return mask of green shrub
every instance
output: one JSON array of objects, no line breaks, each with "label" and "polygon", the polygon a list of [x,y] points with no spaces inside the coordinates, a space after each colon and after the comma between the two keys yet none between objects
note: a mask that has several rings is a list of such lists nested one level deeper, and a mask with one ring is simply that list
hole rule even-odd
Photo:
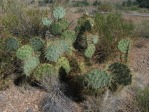
[{"label": "green shrub", "polygon": [[33,48],[28,45],[23,45],[25,46],[22,46],[17,50],[16,55],[18,59],[25,60],[29,59],[31,56],[32,58],[32,56],[34,52],[34,50],[32,49]]},{"label": "green shrub", "polygon": [[74,7],[80,7],[89,6],[91,4],[89,2],[85,1],[75,1],[73,4]]},{"label": "green shrub", "polygon": [[6,31],[13,34],[17,36],[24,37],[24,38],[36,35],[36,36],[41,35],[43,30],[43,25],[42,27],[41,21],[44,16],[45,18],[47,14],[47,10],[38,8],[32,8],[26,3],[28,2],[17,0],[5,0],[2,4],[2,10],[1,10],[3,14],[0,18],[1,19],[0,24],[4,26],[3,32]]},{"label": "green shrub", "polygon": [[149,87],[145,87],[147,88],[143,88],[145,89],[140,91],[137,93],[137,100],[138,104],[142,111],[143,112],[149,112]]},{"label": "green shrub", "polygon": [[100,3],[102,4],[98,6],[98,10],[105,12],[109,12],[113,11],[113,6],[109,3]]},{"label": "green shrub", "polygon": [[16,39],[18,38],[13,37],[9,37],[11,38],[8,38],[5,40],[6,50],[10,51],[14,51],[18,49],[20,44],[20,42]]},{"label": "green shrub", "polygon": [[147,0],[136,0],[139,6],[142,7],[149,8],[149,1]]},{"label": "green shrub", "polygon": [[[97,47],[98,51],[96,51],[97,53],[102,51],[107,57],[109,56],[113,57],[110,55],[115,52],[116,52],[118,43],[121,39],[126,38],[129,36],[132,36],[134,28],[134,26],[132,22],[131,21],[127,21],[123,19],[122,15],[117,13],[115,14],[116,13],[112,13],[110,14],[105,15],[97,14],[94,18],[95,23],[94,27],[94,31],[99,33],[98,34],[100,39],[99,43]],[[99,59],[97,60],[101,60],[103,59]],[[95,56],[98,57],[100,56]]]}]

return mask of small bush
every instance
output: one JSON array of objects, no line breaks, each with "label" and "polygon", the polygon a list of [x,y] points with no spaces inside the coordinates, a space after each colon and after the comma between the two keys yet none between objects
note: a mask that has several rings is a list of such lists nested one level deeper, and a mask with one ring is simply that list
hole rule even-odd
[{"label": "small bush", "polygon": [[149,112],[149,87],[147,87],[143,90],[138,92],[137,97],[137,101],[139,105],[140,109],[141,107],[142,112]]},{"label": "small bush", "polygon": [[137,0],[137,2],[140,7],[149,8],[149,0]]},{"label": "small bush", "polygon": [[[106,57],[113,52],[117,49],[117,46],[116,46],[121,39],[126,38],[126,37],[131,35],[134,28],[134,26],[132,22],[131,21],[127,21],[123,19],[122,15],[118,14],[111,14],[103,15],[97,14],[95,17],[95,24],[96,22],[94,30],[98,32],[100,37],[100,43],[97,47],[98,50],[95,54],[97,54],[101,56],[101,58],[105,57],[106,55]],[[98,53],[99,50],[99,52],[101,52],[101,48],[104,55]],[[97,58],[99,58],[99,57],[98,55]],[[99,60],[101,59],[97,59]]]},{"label": "small bush", "polygon": [[85,1],[75,1],[73,5],[75,7],[80,7],[89,6],[91,4],[89,2]]},{"label": "small bush", "polygon": [[114,11],[113,10],[113,6],[109,3],[101,3],[103,4],[99,5],[98,9],[101,11],[108,12]]},{"label": "small bush", "polygon": [[41,35],[43,30],[42,21],[41,23],[42,18],[46,16],[48,11],[37,8],[29,8],[29,6],[27,6],[26,2],[25,2],[18,0],[6,0],[6,1],[2,3],[2,16],[0,18],[1,19],[0,23],[3,27],[4,26],[3,32],[6,31],[15,35],[15,36],[19,36],[24,37]]}]

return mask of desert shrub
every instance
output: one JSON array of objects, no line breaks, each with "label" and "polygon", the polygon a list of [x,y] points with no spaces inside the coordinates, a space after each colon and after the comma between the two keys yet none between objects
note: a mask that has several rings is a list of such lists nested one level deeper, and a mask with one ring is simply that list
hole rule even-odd
[{"label": "desert shrub", "polygon": [[[95,21],[94,31],[98,32],[100,39],[99,43],[101,44],[98,44],[97,48],[101,53],[101,49],[100,51],[101,48],[102,50],[102,52],[105,51],[107,52],[104,52],[106,56],[107,55],[108,55],[115,51],[117,49],[117,45],[120,40],[129,36],[131,36],[133,31],[134,27],[133,23],[130,21],[128,21],[124,20],[121,14],[115,13],[117,14],[109,14],[105,15],[97,14],[94,19]],[[96,53],[97,54],[99,54],[97,50]],[[96,57],[100,58],[98,56]],[[102,49],[102,48],[105,48],[103,49]],[[97,59],[99,60],[101,59]]]},{"label": "desert shrub", "polygon": [[110,12],[113,11],[113,6],[109,3],[102,3],[98,6],[98,10],[106,12]]},{"label": "desert shrub", "polygon": [[30,8],[28,7],[26,2],[24,1],[25,2],[18,0],[7,0],[3,2],[2,7],[2,13],[1,20],[0,22],[3,27],[4,25],[3,31],[6,31],[11,33],[16,36],[20,36],[25,37],[36,35],[41,35],[42,33],[43,28],[41,22],[42,17],[46,16],[47,12],[48,11],[37,8]]},{"label": "desert shrub", "polygon": [[89,6],[91,4],[89,2],[85,1],[75,1],[73,4],[74,7],[80,7]]},{"label": "desert shrub", "polygon": [[93,5],[96,6],[97,6],[101,5],[101,1],[99,0],[95,0],[97,1],[94,1]]},{"label": "desert shrub", "polygon": [[149,8],[149,1],[147,0],[137,0],[138,5],[141,7]]},{"label": "desert shrub", "polygon": [[143,112],[148,112],[149,110],[149,96],[148,98],[149,94],[149,87],[145,87],[147,88],[144,88],[144,90],[140,90],[137,94],[137,100],[138,104],[142,111]]},{"label": "desert shrub", "polygon": [[133,3],[131,0],[126,0],[128,1],[125,1],[121,4],[124,6],[130,7]]},{"label": "desert shrub", "polygon": [[140,36],[142,36],[146,38],[149,38],[149,20],[146,20],[138,24],[137,28],[136,29],[136,33]]}]

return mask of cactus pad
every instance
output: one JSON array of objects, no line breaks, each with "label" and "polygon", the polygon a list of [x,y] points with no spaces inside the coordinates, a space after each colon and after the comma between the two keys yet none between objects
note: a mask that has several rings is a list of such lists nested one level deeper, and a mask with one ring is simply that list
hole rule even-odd
[{"label": "cactus pad", "polygon": [[33,51],[38,51],[42,49],[44,45],[43,41],[41,41],[43,40],[37,37],[34,37],[36,38],[32,38],[30,41],[30,43],[31,47],[35,50]]},{"label": "cactus pad", "polygon": [[67,29],[67,28],[69,25],[68,21],[65,19],[60,19],[58,22],[62,27],[63,30]]},{"label": "cactus pad", "polygon": [[75,42],[76,38],[75,32],[70,30],[65,30],[67,31],[63,32],[61,38],[66,40],[67,41],[71,42],[71,43]]},{"label": "cactus pad", "polygon": [[62,57],[58,59],[58,66],[64,68],[67,74],[68,73],[70,72],[70,65],[68,59],[66,57]]},{"label": "cactus pad", "polygon": [[63,28],[61,24],[59,23],[54,23],[51,25],[51,29],[50,30],[53,35],[57,35],[62,33]]},{"label": "cactus pad", "polygon": [[129,48],[131,42],[130,39],[122,39],[118,44],[118,48],[121,52],[126,53],[128,53],[126,52],[130,49]]},{"label": "cactus pad", "polygon": [[38,66],[40,62],[39,63],[39,58],[35,57],[30,57],[28,60],[24,61],[24,68],[23,66],[24,70],[24,73],[28,76],[30,76],[34,69]]},{"label": "cactus pad", "polygon": [[57,67],[56,69],[53,65],[49,64],[42,64],[38,66],[35,70],[33,74],[33,76],[37,79],[35,80],[39,80],[39,81],[43,79],[44,75],[45,76],[57,75],[58,73]]},{"label": "cactus pad", "polygon": [[54,62],[56,62],[61,55],[67,51],[68,51],[69,47],[69,46],[64,40],[61,40],[51,43],[50,44],[47,48],[45,52],[45,55],[48,60]]},{"label": "cactus pad", "polygon": [[42,22],[44,26],[50,26],[52,24],[52,20],[49,19],[45,17],[43,19],[42,17]]},{"label": "cactus pad", "polygon": [[6,50],[10,51],[14,51],[18,49],[19,48],[19,44],[20,44],[18,40],[14,37],[9,37],[11,38],[8,38],[5,40]]},{"label": "cactus pad", "polygon": [[121,63],[117,62],[112,64],[108,67],[108,71],[111,72],[112,81],[113,81],[118,84],[123,85],[125,86],[130,84],[132,80],[132,76],[131,72],[127,66]]},{"label": "cactus pad", "polygon": [[97,89],[103,88],[104,87],[108,87],[109,82],[110,78],[110,76],[104,71],[100,71],[97,69],[93,69],[90,71],[85,75],[84,82],[87,86],[87,88],[91,88],[96,90]]},{"label": "cactus pad", "polygon": [[85,51],[85,53],[84,53],[87,58],[92,58],[92,57],[94,54],[96,49],[94,44],[90,44]]},{"label": "cactus pad", "polygon": [[53,15],[55,19],[60,19],[64,17],[65,15],[65,9],[63,7],[59,6],[60,7],[55,7],[53,11]]},{"label": "cactus pad", "polygon": [[20,60],[25,60],[31,57],[34,51],[33,51],[32,47],[29,46],[29,45],[25,45],[21,47],[17,50],[16,54],[17,58],[22,59]]}]

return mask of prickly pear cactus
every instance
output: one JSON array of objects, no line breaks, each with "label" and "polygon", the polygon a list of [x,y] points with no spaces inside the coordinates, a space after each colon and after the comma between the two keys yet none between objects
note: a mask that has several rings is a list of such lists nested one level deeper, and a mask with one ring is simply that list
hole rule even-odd
[{"label": "prickly pear cactus", "polygon": [[97,44],[99,40],[99,39],[98,35],[94,35],[92,40],[93,42],[93,44]]},{"label": "prickly pear cactus", "polygon": [[58,22],[62,27],[63,30],[67,29],[69,25],[68,21],[65,19],[60,19]]},{"label": "prickly pear cactus", "polygon": [[94,22],[93,18],[92,18],[87,15],[82,16],[84,17],[79,18],[78,22],[79,26],[80,24],[81,30],[82,33],[87,31],[91,31],[92,27],[94,26]]},{"label": "prickly pear cactus", "polygon": [[76,39],[76,37],[75,32],[70,30],[67,30],[63,32],[61,36],[61,38],[65,40],[71,42],[69,43],[74,43]]},{"label": "prickly pear cactus", "polygon": [[89,44],[87,48],[84,53],[84,55],[88,58],[92,58],[93,54],[94,55],[96,48],[94,44]]},{"label": "prickly pear cactus", "polygon": [[24,73],[28,76],[30,76],[33,71],[40,63],[39,58],[35,57],[30,57],[28,60],[24,61],[24,67],[23,65],[24,71]]},{"label": "prickly pear cactus", "polygon": [[50,27],[52,28],[50,30],[53,35],[58,35],[62,33],[63,28],[61,24],[59,23],[53,23]]},{"label": "prickly pear cactus", "polygon": [[57,62],[57,61],[63,53],[64,53],[69,49],[69,45],[63,40],[61,40],[51,43],[50,44],[47,48],[45,52],[45,55],[48,60],[53,62]]},{"label": "prickly pear cactus", "polygon": [[82,34],[84,35],[80,34],[82,35],[78,35],[76,40],[74,46],[78,51],[84,52],[87,48],[87,40],[86,35]]},{"label": "prickly pear cactus", "polygon": [[55,19],[58,19],[56,20],[63,18],[65,15],[65,9],[63,7],[59,6],[60,7],[55,7],[53,11],[53,15]]},{"label": "prickly pear cactus", "polygon": [[128,52],[130,45],[131,42],[130,39],[122,39],[118,44],[118,48],[121,52],[126,53]]},{"label": "prickly pear cactus", "polygon": [[52,20],[45,17],[41,19],[43,20],[42,21],[43,25],[48,27],[52,24]]},{"label": "prickly pear cactus", "polygon": [[20,44],[18,40],[14,37],[9,37],[11,38],[7,38],[5,41],[6,49],[8,51],[14,51],[18,49]]},{"label": "prickly pear cactus", "polygon": [[61,67],[65,69],[66,73],[69,73],[71,69],[68,59],[66,57],[62,57],[60,58],[59,58],[57,63],[59,67]]},{"label": "prickly pear cactus", "polygon": [[46,64],[40,64],[35,70],[33,74],[33,75],[35,78],[35,79],[39,81],[43,79],[45,75],[46,76],[58,75],[58,69],[52,65],[50,64],[44,63]]},{"label": "prickly pear cactus", "polygon": [[32,57],[32,56],[34,52],[33,48],[32,47],[28,45],[25,45],[21,47],[17,50],[16,54],[17,58],[22,60],[26,60],[31,57]]},{"label": "prickly pear cactus", "polygon": [[130,70],[129,70],[128,66],[127,66],[124,64],[117,62],[112,64],[108,67],[108,71],[110,72],[112,78],[111,78],[113,82],[117,83],[117,84],[126,86],[127,85],[131,84],[132,79],[132,75]]},{"label": "prickly pear cactus", "polygon": [[87,41],[87,43],[90,44],[97,44],[99,39],[98,35],[88,34],[86,35]]},{"label": "prickly pear cactus", "polygon": [[41,38],[35,37],[31,39],[30,38],[30,43],[31,47],[35,50],[33,51],[38,51],[42,49],[44,46],[43,40]]},{"label": "prickly pear cactus", "polygon": [[92,70],[88,72],[85,76],[84,80],[85,86],[86,84],[88,89],[89,88],[96,90],[101,88],[108,87],[109,81],[110,81],[110,77],[105,71],[101,71],[97,69],[92,69]]}]

